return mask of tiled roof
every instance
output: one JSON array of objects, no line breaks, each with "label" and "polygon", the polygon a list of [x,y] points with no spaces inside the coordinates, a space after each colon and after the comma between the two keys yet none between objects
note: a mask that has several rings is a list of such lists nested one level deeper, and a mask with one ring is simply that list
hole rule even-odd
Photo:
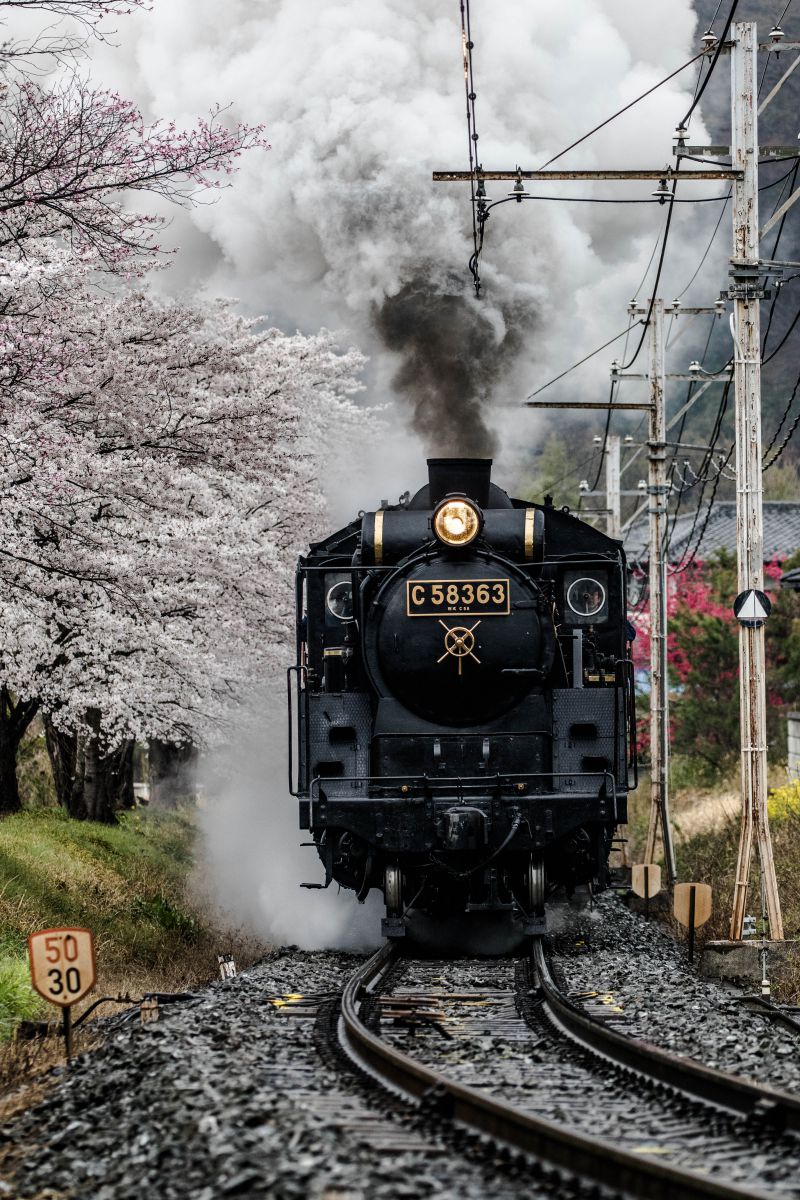
[{"label": "tiled roof", "polygon": [[[694,556],[700,560],[706,559],[722,548],[736,552],[736,503],[731,501],[714,502],[700,544],[695,547],[708,511],[704,506],[696,523],[694,511],[680,514],[675,522],[670,517],[669,561],[674,563],[682,560],[688,550],[694,550]],[[800,549],[800,502],[788,501],[765,501],[763,505],[764,529],[764,562],[786,558]],[[629,561],[647,561],[649,557],[649,533],[648,520],[646,516],[635,521],[624,537],[624,545]]]}]

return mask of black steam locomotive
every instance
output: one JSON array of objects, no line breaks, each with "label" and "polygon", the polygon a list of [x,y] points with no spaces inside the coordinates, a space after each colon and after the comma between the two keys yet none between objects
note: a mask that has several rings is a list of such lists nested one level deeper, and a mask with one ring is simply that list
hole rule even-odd
[{"label": "black steam locomotive", "polygon": [[635,784],[633,677],[626,636],[625,563],[622,545],[561,509],[512,499],[490,480],[491,459],[430,459],[429,482],[412,497],[368,513],[312,547],[297,571],[297,664],[290,668],[290,788],[300,799],[300,827],[309,830],[325,869],[325,887],[335,881],[365,898],[371,888],[382,888],[386,906],[383,934],[401,937],[415,912],[439,919],[463,912],[504,911],[522,935],[542,931],[545,897],[556,885],[605,887],[609,851],[617,824],[626,820],[627,790]]}]

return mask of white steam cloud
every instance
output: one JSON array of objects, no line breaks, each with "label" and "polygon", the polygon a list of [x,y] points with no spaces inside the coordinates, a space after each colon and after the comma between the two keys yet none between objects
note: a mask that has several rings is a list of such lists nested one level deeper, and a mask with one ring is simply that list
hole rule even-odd
[{"label": "white steam cloud", "polygon": [[[425,296],[417,321],[435,344],[451,338],[444,354],[465,364],[457,392],[468,388],[473,367],[480,420],[495,442],[501,479],[512,475],[518,448],[532,444],[541,422],[517,403],[534,387],[624,326],[626,303],[639,283],[666,211],[657,206],[532,203],[504,206],[490,215],[483,269],[486,298],[474,306],[465,265],[471,249],[467,185],[432,184],[432,169],[467,166],[459,5],[416,0],[308,0],[156,0],[154,11],[119,22],[120,49],[103,51],[97,66],[108,81],[139,97],[147,113],[188,119],[217,100],[230,101],[232,117],[265,124],[273,149],[244,156],[232,189],[219,202],[177,217],[173,233],[183,252],[169,286],[198,286],[239,297],[250,311],[265,311],[286,328],[333,327],[371,354],[370,399],[390,402],[393,379],[405,363],[413,383],[420,364],[403,331],[385,342],[376,332],[380,316],[410,294]],[[689,1],[578,0],[568,8],[510,0],[472,0],[480,158],[486,166],[538,165],[692,56],[697,20]],[[697,67],[692,67],[570,154],[562,166],[659,166],[671,160],[671,134],[690,102]],[[420,446],[409,430],[421,398],[412,391],[395,409],[392,437],[377,449],[337,507],[337,517],[419,482]],[[445,425],[451,447],[475,450],[481,424],[469,429],[474,413],[445,413],[447,372],[433,376],[415,423],[427,450],[446,451],[436,427]],[[697,262],[689,205],[676,211],[664,295],[685,284]],[[605,392],[610,352],[564,383],[565,394]],[[546,189],[555,196],[620,195],[619,185],[566,183]],[[650,196],[652,184],[626,186],[625,195]],[[465,318],[460,336],[452,336],[454,305]],[[702,231],[718,210],[708,205],[700,215]],[[491,195],[499,199],[508,185],[495,184]],[[440,306],[426,301],[444,296],[452,303]],[[455,444],[463,424],[465,446]]]},{"label": "white steam cloud", "polygon": [[[232,118],[265,124],[273,149],[243,157],[240,172],[218,203],[177,215],[171,234],[183,253],[162,286],[238,296],[248,312],[265,312],[286,329],[329,327],[370,354],[368,402],[390,405],[390,433],[360,461],[346,464],[346,481],[330,496],[333,522],[424,482],[423,451],[496,449],[498,482],[511,481],[526,450],[554,426],[518,404],[530,391],[624,327],[627,302],[641,281],[666,211],[658,206],[536,202],[503,206],[491,214],[482,271],[486,296],[476,304],[466,266],[472,245],[466,185],[432,184],[431,170],[468,166],[458,2],[404,0],[156,0],[154,12],[119,21],[118,48],[101,48],[96,65],[99,79],[138,99],[147,115],[188,121],[217,101],[230,102]],[[681,64],[695,52],[696,18],[689,0],[576,0],[569,7],[518,0],[472,0],[480,159],[486,168],[536,167]],[[225,895],[269,937],[312,945],[364,937],[352,920],[365,911],[326,892],[302,893],[295,884],[321,874],[312,850],[297,850],[296,806],[283,789],[283,713],[271,715],[271,734],[209,815],[211,849]],[[697,75],[693,66],[569,155],[562,166],[658,167],[671,161],[673,130],[689,104]],[[677,207],[662,293],[668,299],[689,280],[719,209],[703,205],[697,217],[687,205]],[[605,398],[611,350],[548,395]],[[562,183],[546,191],[564,197],[620,195],[619,185]],[[651,183],[626,186],[626,196],[649,197]],[[489,191],[498,200],[509,187],[496,183]],[[691,135],[701,141],[703,128],[695,117]],[[709,302],[697,292],[684,301]]]},{"label": "white steam cloud", "polygon": [[242,728],[239,741],[206,760],[204,778],[210,801],[201,811],[206,846],[205,857],[212,879],[203,881],[205,889],[211,882],[216,899],[233,924],[242,922],[269,944],[292,943],[309,950],[332,947],[353,950],[373,949],[380,941],[380,919],[384,911],[374,891],[361,906],[352,892],[340,891],[335,882],[326,890],[301,889],[300,882],[323,882],[325,873],[315,848],[299,844],[310,837],[298,831],[297,801],[289,795],[287,786],[286,713],[273,698],[283,692],[284,680],[277,680],[260,705],[254,704],[255,718]]}]

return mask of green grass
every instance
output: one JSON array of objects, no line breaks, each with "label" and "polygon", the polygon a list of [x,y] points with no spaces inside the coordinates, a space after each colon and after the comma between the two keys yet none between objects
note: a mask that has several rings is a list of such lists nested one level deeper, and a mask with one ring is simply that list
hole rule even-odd
[{"label": "green grass", "polygon": [[11,1037],[19,1022],[24,1019],[35,1019],[41,1016],[45,1005],[31,987],[27,959],[11,954],[4,954],[0,960],[0,1041],[4,1041]]},{"label": "green grass", "polygon": [[193,858],[195,823],[189,812],[143,814],[139,811],[122,815],[118,826],[110,827],[71,820],[61,810],[45,808],[27,810],[0,820],[0,1038],[8,1037],[19,1020],[40,1013],[40,1003],[28,982],[26,937],[41,928],[71,925],[90,928],[95,936],[99,983],[96,995],[117,991],[170,990],[185,987],[214,974],[219,937],[195,910],[188,887]]}]

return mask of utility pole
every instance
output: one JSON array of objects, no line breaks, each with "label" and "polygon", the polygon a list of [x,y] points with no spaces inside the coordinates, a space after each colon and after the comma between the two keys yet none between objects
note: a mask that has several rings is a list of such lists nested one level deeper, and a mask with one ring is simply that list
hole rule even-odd
[{"label": "utility pole", "polygon": [[667,379],[698,382],[700,374],[700,364],[692,363],[688,373],[665,373],[664,317],[719,315],[724,306],[685,308],[676,303],[666,306],[661,298],[654,298],[652,308],[631,306],[631,315],[650,316],[648,328],[649,362],[647,374],[621,373],[612,369],[612,378],[648,380],[650,391],[648,449],[647,507],[649,519],[650,665],[650,810],[644,864],[655,862],[656,843],[660,825],[666,870],[671,884],[675,883],[677,876],[669,808],[669,716],[667,604],[668,510],[670,487],[667,477],[667,431],[712,382],[724,382],[724,377],[708,380],[667,425],[665,383]]},{"label": "utility pole", "polygon": [[660,823],[667,873],[672,884],[676,881],[676,867],[669,813],[668,769],[669,765],[669,731],[667,656],[667,588],[666,569],[668,500],[669,486],[666,476],[666,454],[665,378],[663,333],[664,301],[658,298],[653,301],[649,330],[650,361],[649,366],[650,400],[648,455],[650,630],[650,745],[651,757],[650,788],[651,804],[644,863],[654,863],[657,832]]},{"label": "utility pole", "polygon": [[[738,590],[763,589],[763,538],[760,367],[760,299],[763,294],[764,274],[759,259],[757,88],[757,43],[755,22],[739,22],[732,26],[732,164],[737,173],[733,183],[733,249],[731,261],[735,376],[738,563]],[[764,627],[750,628],[741,625],[739,630],[742,821],[730,931],[731,940],[741,940],[754,839],[758,846],[764,899],[772,939],[783,939],[782,918],[767,815],[767,761]]]},{"label": "utility pole", "polygon": [[621,535],[621,476],[620,471],[621,437],[617,435],[610,435],[607,439],[605,471],[606,484],[607,532],[609,537],[619,541]]}]

